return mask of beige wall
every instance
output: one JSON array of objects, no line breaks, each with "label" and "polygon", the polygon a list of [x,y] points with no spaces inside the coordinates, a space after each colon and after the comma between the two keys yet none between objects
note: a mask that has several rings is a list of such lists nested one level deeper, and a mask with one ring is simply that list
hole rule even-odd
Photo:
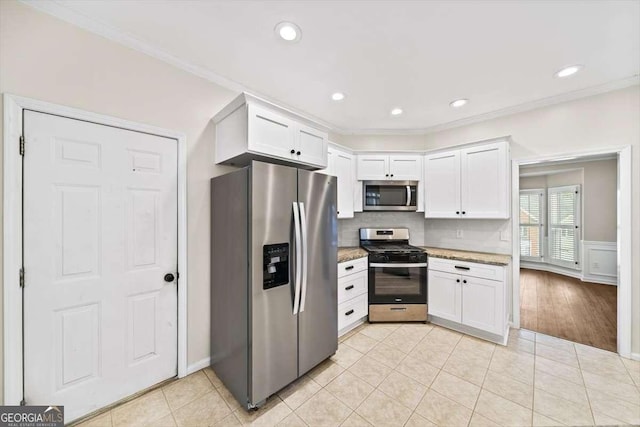
[{"label": "beige wall", "polygon": [[184,132],[188,142],[188,270],[189,278],[188,301],[188,362],[193,363],[209,356],[209,179],[228,169],[214,165],[214,130],[209,119],[237,95],[225,89],[142,54],[75,27],[16,2],[2,0],[0,4],[0,91],[33,98]]},{"label": "beige wall", "polygon": [[559,173],[552,173],[548,175],[525,177],[520,177],[520,185],[522,189],[531,188],[545,188],[557,186],[580,184],[582,189],[583,240],[613,242],[617,241],[617,211],[616,207],[617,187],[617,159],[566,163],[559,165],[546,165],[523,168],[520,172],[529,173],[540,173],[574,169],[570,171]]},{"label": "beige wall", "polygon": [[[521,159],[570,153],[601,149],[609,147],[632,146],[632,344],[632,352],[640,353],[640,203],[640,202],[640,85],[512,115],[421,136],[387,136],[377,138],[344,136],[342,144],[355,148],[368,147],[366,141],[371,141],[372,147],[377,148],[380,141],[393,141],[387,149],[416,148],[423,141],[422,148],[427,150],[454,146],[508,135],[512,136],[511,153],[513,159]],[[499,248],[498,233],[493,233],[495,246]]]}]

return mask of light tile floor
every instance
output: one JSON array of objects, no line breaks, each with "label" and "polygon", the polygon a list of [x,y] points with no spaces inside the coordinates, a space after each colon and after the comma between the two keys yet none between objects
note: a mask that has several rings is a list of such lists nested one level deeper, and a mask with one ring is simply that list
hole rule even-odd
[{"label": "light tile floor", "polygon": [[230,426],[245,425],[276,426],[499,426],[623,425],[640,423],[640,363],[621,358],[616,354],[524,330],[511,330],[508,347],[499,346],[433,325],[413,324],[365,324],[341,338],[337,353],[302,378],[270,398],[263,408],[248,413],[236,402],[211,369],[205,369],[146,394],[81,424],[85,427],[155,426],[162,427]]}]

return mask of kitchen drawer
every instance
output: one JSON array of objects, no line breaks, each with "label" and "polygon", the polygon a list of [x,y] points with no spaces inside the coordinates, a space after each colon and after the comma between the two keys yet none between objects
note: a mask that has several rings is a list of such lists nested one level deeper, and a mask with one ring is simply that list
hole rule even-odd
[{"label": "kitchen drawer", "polygon": [[429,270],[445,272],[493,280],[497,280],[501,281],[505,280],[505,268],[501,266],[464,261],[451,260],[438,258],[429,257],[428,262],[428,266]]},{"label": "kitchen drawer", "polygon": [[367,270],[368,266],[368,258],[366,257],[353,260],[344,262],[338,264],[338,279],[347,275],[362,271]]},{"label": "kitchen drawer", "polygon": [[367,293],[368,276],[368,270],[363,270],[338,279],[338,304],[340,304],[364,293]]},{"label": "kitchen drawer", "polygon": [[367,294],[363,294],[343,303],[338,306],[338,329],[339,331],[347,327],[352,323],[368,315],[367,311],[368,307]]}]

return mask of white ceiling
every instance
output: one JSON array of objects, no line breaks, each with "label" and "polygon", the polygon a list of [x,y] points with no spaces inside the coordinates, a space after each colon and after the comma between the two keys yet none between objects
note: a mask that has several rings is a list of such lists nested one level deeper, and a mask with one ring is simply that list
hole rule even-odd
[{"label": "white ceiling", "polygon": [[[37,0],[28,3],[167,60],[234,89],[245,89],[320,119],[342,132],[367,132],[426,129],[499,111],[507,112],[519,108],[636,83],[640,72],[640,1],[234,1],[166,1],[58,0],[54,3]],[[296,44],[288,44],[276,38],[273,29],[277,23],[285,20],[294,22],[302,28],[302,40]],[[573,77],[563,79],[553,78],[554,71],[571,64],[584,64],[585,68]],[[470,104],[458,109],[449,108],[449,102],[458,98],[470,98]],[[346,92],[347,98],[338,104],[329,96],[336,91]],[[405,110],[402,116],[392,117],[389,113],[394,106]]]}]

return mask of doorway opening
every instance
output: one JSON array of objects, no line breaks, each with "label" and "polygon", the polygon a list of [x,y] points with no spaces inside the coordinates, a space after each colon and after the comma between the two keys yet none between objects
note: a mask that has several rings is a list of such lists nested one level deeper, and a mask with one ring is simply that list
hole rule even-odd
[{"label": "doorway opening", "polygon": [[617,330],[616,323],[617,293],[615,287],[617,283],[617,238],[616,234],[617,158],[612,155],[582,157],[525,165],[520,168],[519,218],[520,224],[520,312],[522,328],[614,352],[617,348]]},{"label": "doorway opening", "polygon": [[615,150],[576,154],[514,162],[513,174],[513,228],[514,242],[513,255],[514,265],[513,326],[618,353],[630,358],[630,320],[631,310],[629,298],[631,280],[630,255],[630,148]]}]

